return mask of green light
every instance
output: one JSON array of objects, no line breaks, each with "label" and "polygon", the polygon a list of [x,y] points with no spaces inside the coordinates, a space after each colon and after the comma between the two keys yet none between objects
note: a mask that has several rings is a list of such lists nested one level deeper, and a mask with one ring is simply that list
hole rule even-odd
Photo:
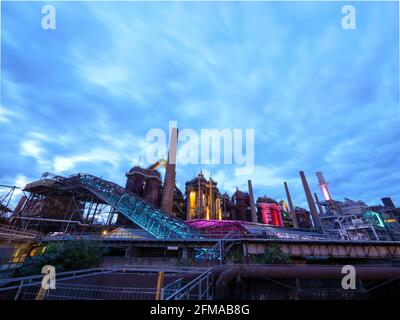
[{"label": "green light", "polygon": [[370,216],[375,216],[377,218],[378,222],[377,226],[384,228],[385,226],[385,224],[381,217],[379,213],[371,211],[367,211],[366,214]]}]

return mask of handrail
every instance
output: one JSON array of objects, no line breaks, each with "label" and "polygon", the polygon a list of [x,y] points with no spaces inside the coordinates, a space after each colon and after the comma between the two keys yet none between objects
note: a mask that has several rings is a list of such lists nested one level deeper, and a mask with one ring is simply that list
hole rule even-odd
[{"label": "handrail", "polygon": [[[199,285],[203,280],[208,278],[210,276],[211,272],[214,268],[209,268],[208,270],[194,279],[177,291],[165,299],[166,300],[180,300],[182,297],[188,293],[194,288]],[[207,291],[210,288],[206,288]]]},{"label": "handrail", "polygon": [[[86,276],[98,274],[113,273],[121,271],[124,272],[136,272],[157,273],[160,271],[160,267],[155,268],[143,267],[102,267],[98,268],[94,268],[78,270],[68,271],[64,272],[56,273],[56,278],[58,281],[62,280],[66,280],[73,279]],[[14,283],[29,282],[23,284],[22,287],[34,286],[40,283],[43,278],[43,274],[39,275],[27,276],[12,278],[0,279],[0,286],[6,284]],[[178,271],[184,271],[182,272],[193,271],[202,271],[206,268],[198,267],[165,267],[161,269],[165,272],[169,272],[174,273]],[[0,292],[3,291],[19,288],[21,285],[13,285],[15,286],[0,287]],[[39,280],[41,281],[32,282],[35,280]]]},{"label": "handrail", "polygon": [[22,230],[13,226],[4,225],[0,225],[0,235],[9,237],[12,239],[19,238],[17,237],[24,238],[36,238],[42,236],[43,234],[39,232],[32,230]]},{"label": "handrail", "polygon": [[134,234],[132,237],[128,236],[105,236],[100,234],[88,233],[68,233],[64,234],[48,236],[43,235],[38,239],[45,242],[47,241],[76,240],[86,238],[87,240],[110,241],[156,241],[169,242],[167,241],[175,242],[179,241],[190,242],[217,242],[221,240],[226,241],[252,240],[279,241],[285,241],[300,242],[307,241],[316,242],[345,243],[349,244],[354,243],[362,243],[371,244],[375,243],[384,244],[400,244],[400,241],[396,241],[390,240],[391,241],[379,240],[348,240],[333,238],[323,238],[315,237],[317,238],[307,237],[278,237],[270,235],[248,234],[239,234],[236,236],[225,240],[218,235],[220,234],[209,234],[200,238],[194,237],[190,239],[178,239],[174,238],[170,239],[159,239],[152,237],[147,237],[137,238],[136,239]]},{"label": "handrail", "polygon": [[[34,286],[40,283],[43,278],[43,274],[41,275],[25,276],[21,277],[1,279],[0,281],[0,285],[8,284],[13,283],[22,283],[28,281],[21,286],[21,284],[19,285],[9,286],[0,288],[0,292],[17,288],[22,287]],[[60,275],[62,280],[69,279],[77,277],[81,277],[82,275],[86,275],[105,272],[109,271],[108,268],[90,268],[92,269],[87,269],[71,271],[58,273],[56,275],[58,280],[60,280]],[[40,281],[32,282],[36,280],[40,280]],[[73,275],[70,278],[69,275]],[[66,275],[67,277],[62,277]]]},{"label": "handrail", "polygon": [[166,286],[162,288],[161,293],[161,300],[165,300],[165,292],[170,290],[174,290],[176,291],[180,289],[181,288],[175,288],[175,286],[179,286],[182,282],[183,278],[178,278],[178,279],[172,282]]}]

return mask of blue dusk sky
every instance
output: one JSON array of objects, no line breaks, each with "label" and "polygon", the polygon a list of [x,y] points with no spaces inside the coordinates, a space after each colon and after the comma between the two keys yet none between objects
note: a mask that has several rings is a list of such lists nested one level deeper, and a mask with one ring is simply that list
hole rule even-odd
[{"label": "blue dusk sky", "polygon": [[[180,188],[201,169],[216,180],[221,191],[234,192],[236,187],[247,190],[247,179],[251,177],[256,196],[266,195],[278,200],[285,196],[283,181],[288,181],[295,204],[305,206],[305,196],[300,182],[299,171],[304,169],[312,190],[318,192],[315,171],[323,171],[335,199],[349,198],[376,205],[382,196],[390,196],[400,206],[400,169],[399,51],[398,2],[354,2],[356,13],[356,30],[344,30],[341,25],[343,2],[107,2],[2,2],[0,141],[1,145],[0,183],[21,186],[40,177],[43,171],[63,175],[85,172],[125,185],[125,172],[141,160],[145,167],[146,133],[153,128],[168,129],[168,120],[176,120],[180,129],[191,128],[199,132],[201,128],[234,129],[253,128],[255,133],[255,170],[250,176],[237,175],[237,165],[177,165],[177,181]],[[53,4],[56,10],[56,30],[45,30],[41,28],[42,8],[46,4]]]}]

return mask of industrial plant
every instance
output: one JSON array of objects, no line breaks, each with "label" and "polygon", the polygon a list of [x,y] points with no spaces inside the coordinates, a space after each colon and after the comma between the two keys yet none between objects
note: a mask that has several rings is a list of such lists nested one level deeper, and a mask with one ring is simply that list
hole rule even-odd
[{"label": "industrial plant", "polygon": [[[176,163],[170,159],[176,155],[170,152],[167,160],[162,160],[146,168],[137,165],[126,172],[126,183],[124,187],[91,174],[78,173],[67,177],[44,173],[41,178],[24,186],[18,203],[13,207],[11,200],[18,187],[1,185],[7,191],[0,197],[0,238],[1,248],[0,299],[155,299],[159,300],[202,299],[374,299],[400,295],[400,211],[389,197],[382,197],[382,204],[368,206],[362,200],[336,199],[322,172],[316,172],[315,177],[320,187],[319,194],[312,192],[308,181],[312,178],[300,170],[299,174],[308,206],[304,208],[293,205],[289,183],[281,181],[287,199],[273,199],[265,195],[254,195],[251,179],[247,181],[248,188],[233,190],[231,194],[221,192],[216,181],[200,172],[185,183],[185,191],[176,186]],[[77,241],[95,244],[106,250],[98,267],[57,272],[57,288],[44,290],[41,286],[42,274],[23,276],[19,271],[28,259],[42,255],[51,244],[68,244]],[[344,265],[353,265],[357,272],[356,287],[348,291],[341,287]],[[176,150],[176,140],[172,139],[170,150]]]}]

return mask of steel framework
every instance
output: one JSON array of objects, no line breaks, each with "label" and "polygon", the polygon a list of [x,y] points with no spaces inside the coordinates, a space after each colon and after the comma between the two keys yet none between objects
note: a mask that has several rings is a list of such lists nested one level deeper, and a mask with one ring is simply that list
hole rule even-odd
[{"label": "steel framework", "polygon": [[[194,237],[200,237],[199,233],[188,226],[183,222],[171,216],[166,212],[116,184],[88,174],[79,174],[64,178],[66,177],[55,176],[50,179],[44,179],[33,183],[27,186],[27,188],[40,185],[51,187],[58,190],[71,191],[76,192],[81,190],[95,197],[105,204],[109,206],[114,210],[112,214],[117,212],[123,215],[135,224],[142,228],[157,239],[190,239]],[[108,219],[109,223],[112,219],[112,215]]]}]

